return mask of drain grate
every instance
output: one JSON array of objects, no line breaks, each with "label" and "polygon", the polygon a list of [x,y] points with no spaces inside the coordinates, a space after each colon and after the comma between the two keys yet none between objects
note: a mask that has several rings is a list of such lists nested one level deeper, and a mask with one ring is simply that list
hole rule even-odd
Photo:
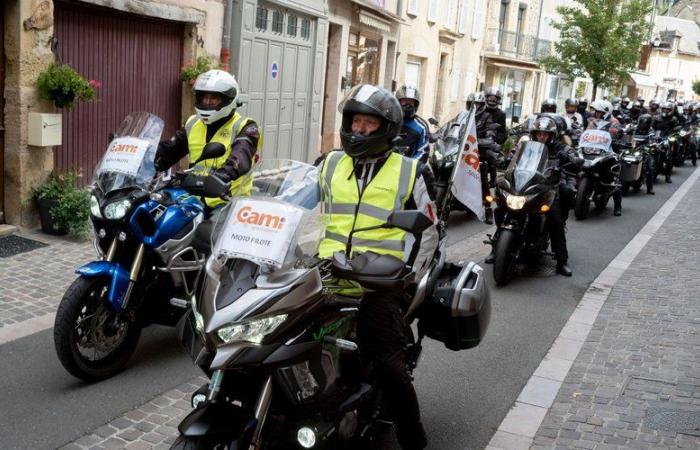
[{"label": "drain grate", "polygon": [[695,436],[700,436],[700,411],[692,411],[663,408],[650,408],[647,413],[646,422],[646,426],[650,428]]},{"label": "drain grate", "polygon": [[43,247],[47,246],[47,244],[29,239],[13,235],[0,237],[0,257],[8,257],[27,252]]}]

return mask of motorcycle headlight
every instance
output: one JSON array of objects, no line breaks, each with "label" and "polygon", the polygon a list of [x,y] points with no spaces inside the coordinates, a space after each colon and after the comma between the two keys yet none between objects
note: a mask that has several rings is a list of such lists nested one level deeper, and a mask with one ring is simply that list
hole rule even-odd
[{"label": "motorcycle headlight", "polygon": [[527,198],[526,196],[506,195],[506,203],[507,207],[513,210],[519,210],[523,208],[526,202]]},{"label": "motorcycle headlight", "polygon": [[638,151],[634,153],[634,156],[638,157],[642,154]]},{"label": "motorcycle headlight", "polygon": [[122,199],[111,203],[107,205],[104,209],[104,214],[105,218],[112,220],[120,219],[124,217],[130,208],[132,204],[130,200],[126,199]]},{"label": "motorcycle headlight", "polygon": [[263,318],[255,319],[246,322],[228,325],[221,328],[217,331],[218,337],[227,344],[232,342],[241,341],[251,342],[257,344],[261,343],[265,336],[271,333],[287,319],[287,313]]},{"label": "motorcycle headlight", "polygon": [[676,137],[671,137],[667,140],[670,142],[674,142],[676,141]]},{"label": "motorcycle headlight", "polygon": [[103,218],[102,214],[100,210],[99,203],[98,199],[93,195],[90,198],[90,211],[93,216],[99,218]]}]

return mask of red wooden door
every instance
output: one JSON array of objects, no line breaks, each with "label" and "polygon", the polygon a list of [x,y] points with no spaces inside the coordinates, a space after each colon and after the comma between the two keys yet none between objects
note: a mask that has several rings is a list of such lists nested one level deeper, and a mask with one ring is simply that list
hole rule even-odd
[{"label": "red wooden door", "polygon": [[116,130],[124,117],[133,111],[148,111],[162,118],[166,125],[163,139],[170,137],[181,124],[181,100],[182,86],[179,75],[182,64],[184,25],[180,23],[149,18],[81,4],[56,1],[55,6],[55,33],[60,61],[68,64],[88,79],[100,81],[101,86],[97,89],[98,101],[93,103],[79,103],[70,111],[63,111],[63,145],[55,148],[55,167],[61,169],[74,168],[83,170],[83,183],[90,183],[95,166],[99,161],[106,148],[109,132]]}]

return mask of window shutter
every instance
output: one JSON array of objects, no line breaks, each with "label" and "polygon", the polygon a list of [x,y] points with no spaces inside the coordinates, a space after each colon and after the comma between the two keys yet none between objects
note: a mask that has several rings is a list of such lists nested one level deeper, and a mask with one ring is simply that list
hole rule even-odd
[{"label": "window shutter", "polygon": [[461,5],[458,30],[462,34],[467,34],[468,18],[469,0],[462,0]]},{"label": "window shutter", "polygon": [[450,101],[453,102],[457,101],[458,97],[459,90],[460,74],[460,67],[453,67],[452,74],[450,90]]},{"label": "window shutter", "polygon": [[477,40],[483,38],[483,30],[485,18],[484,17],[485,13],[484,2],[486,0],[475,0],[474,7],[474,12],[472,28],[472,39]]},{"label": "window shutter", "polygon": [[428,22],[435,23],[437,22],[438,14],[438,0],[429,0],[428,18]]}]

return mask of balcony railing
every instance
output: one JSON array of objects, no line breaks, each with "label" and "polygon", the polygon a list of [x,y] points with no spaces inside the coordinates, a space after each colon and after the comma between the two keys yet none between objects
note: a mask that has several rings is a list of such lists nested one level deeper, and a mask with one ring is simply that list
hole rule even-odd
[{"label": "balcony railing", "polygon": [[530,62],[534,62],[550,54],[552,46],[551,41],[540,39],[534,36],[496,29],[488,29],[486,52],[506,57]]}]

